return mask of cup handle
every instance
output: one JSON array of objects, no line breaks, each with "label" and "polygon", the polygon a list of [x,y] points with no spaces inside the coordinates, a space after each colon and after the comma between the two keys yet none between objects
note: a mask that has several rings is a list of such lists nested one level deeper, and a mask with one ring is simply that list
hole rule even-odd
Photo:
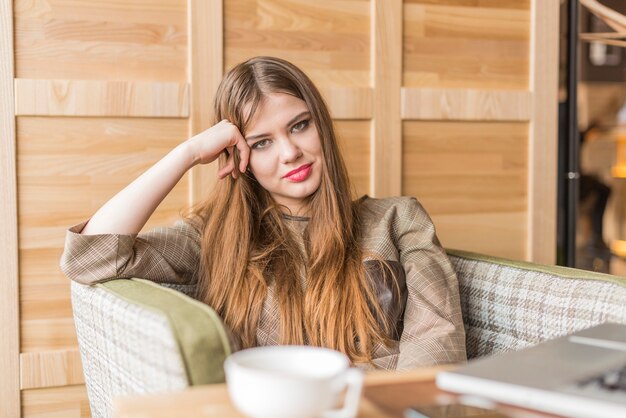
[{"label": "cup handle", "polygon": [[353,418],[357,416],[363,383],[363,373],[360,369],[352,368],[346,371],[346,380],[347,391],[344,402],[343,408],[326,411],[320,416],[323,418]]}]

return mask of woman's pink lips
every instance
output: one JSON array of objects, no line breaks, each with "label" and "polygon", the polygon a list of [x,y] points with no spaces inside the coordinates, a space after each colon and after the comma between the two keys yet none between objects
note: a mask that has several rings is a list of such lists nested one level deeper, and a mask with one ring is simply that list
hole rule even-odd
[{"label": "woman's pink lips", "polygon": [[310,164],[306,164],[296,169],[289,172],[283,177],[291,181],[298,182],[304,181],[311,174],[312,168],[312,163]]}]

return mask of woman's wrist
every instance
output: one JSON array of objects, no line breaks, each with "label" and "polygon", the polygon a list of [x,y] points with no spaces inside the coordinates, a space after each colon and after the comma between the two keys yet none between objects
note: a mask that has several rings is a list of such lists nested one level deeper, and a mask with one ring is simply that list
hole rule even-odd
[{"label": "woman's wrist", "polygon": [[174,150],[175,154],[176,152],[182,160],[187,170],[189,170],[200,162],[200,158],[195,151],[192,142],[188,140],[177,146]]}]

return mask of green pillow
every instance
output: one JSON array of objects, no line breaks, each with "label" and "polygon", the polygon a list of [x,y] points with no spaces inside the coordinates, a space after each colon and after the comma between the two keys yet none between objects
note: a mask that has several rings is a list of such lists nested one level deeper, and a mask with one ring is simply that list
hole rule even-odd
[{"label": "green pillow", "polygon": [[97,285],[131,303],[162,314],[166,316],[170,324],[173,334],[177,341],[184,363],[190,385],[196,385],[225,382],[223,364],[227,356],[232,352],[227,333],[221,320],[215,311],[208,306],[182,293],[143,279],[119,279]]}]

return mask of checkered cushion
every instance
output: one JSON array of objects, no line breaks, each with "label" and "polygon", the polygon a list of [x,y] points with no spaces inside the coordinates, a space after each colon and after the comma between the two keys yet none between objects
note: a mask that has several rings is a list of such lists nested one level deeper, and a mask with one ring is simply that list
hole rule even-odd
[{"label": "checkered cushion", "polygon": [[626,323],[626,279],[619,277],[573,269],[519,262],[448,249],[448,254],[457,273],[461,296],[461,305],[465,325],[468,358],[480,357],[505,351],[516,350],[604,322]]}]

